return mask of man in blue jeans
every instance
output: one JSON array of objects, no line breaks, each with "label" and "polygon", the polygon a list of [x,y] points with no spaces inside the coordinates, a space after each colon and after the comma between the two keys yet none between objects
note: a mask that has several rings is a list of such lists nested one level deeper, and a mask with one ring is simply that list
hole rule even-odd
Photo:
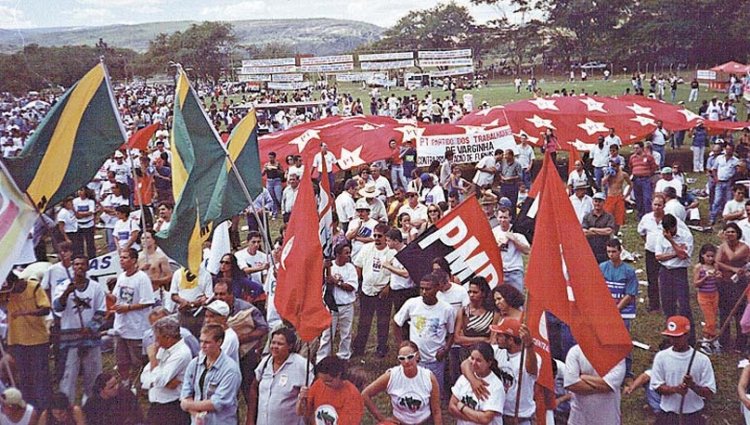
[{"label": "man in blue jeans", "polygon": [[[638,295],[638,280],[634,269],[629,265],[624,263],[621,258],[622,250],[622,246],[620,241],[616,239],[610,239],[606,245],[606,249],[608,261],[602,262],[599,266],[601,271],[628,331],[630,331],[631,323],[636,314],[636,299]],[[632,354],[629,354],[626,359],[626,377],[633,377],[632,372]]]},{"label": "man in blue jeans", "polygon": [[710,213],[710,220],[713,225],[722,212],[725,204],[731,197],[731,193],[732,179],[736,173],[736,169],[739,164],[739,159],[734,156],[734,146],[731,144],[726,144],[723,155],[719,155],[713,163],[712,176],[715,184],[714,197]]}]

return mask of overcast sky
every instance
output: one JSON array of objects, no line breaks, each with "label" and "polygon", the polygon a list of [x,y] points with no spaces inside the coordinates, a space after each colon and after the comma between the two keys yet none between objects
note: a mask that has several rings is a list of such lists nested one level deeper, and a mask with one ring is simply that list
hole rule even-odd
[{"label": "overcast sky", "polygon": [[[116,24],[131,24],[149,22],[189,20],[225,20],[303,18],[320,17],[358,20],[372,23],[384,27],[390,27],[410,10],[430,8],[440,2],[436,0],[208,0],[0,0],[0,29],[81,26],[94,26]],[[456,0],[456,3],[467,6],[477,22],[482,23],[500,16],[501,12],[496,6],[472,6],[469,0]]]}]

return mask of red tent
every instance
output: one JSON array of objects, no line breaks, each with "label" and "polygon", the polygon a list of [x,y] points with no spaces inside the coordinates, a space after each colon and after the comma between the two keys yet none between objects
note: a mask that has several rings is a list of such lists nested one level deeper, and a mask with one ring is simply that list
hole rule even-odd
[{"label": "red tent", "polygon": [[746,73],[750,70],[750,66],[746,65],[733,61],[728,62],[711,68],[712,71],[720,72],[728,74],[742,74]]}]

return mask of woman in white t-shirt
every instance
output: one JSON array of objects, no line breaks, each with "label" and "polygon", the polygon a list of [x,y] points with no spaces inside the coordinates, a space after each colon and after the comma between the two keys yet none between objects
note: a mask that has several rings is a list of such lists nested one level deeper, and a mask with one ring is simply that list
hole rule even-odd
[{"label": "woman in white t-shirt", "polygon": [[77,232],[78,228],[78,222],[74,210],[72,197],[63,199],[62,206],[57,215],[57,225],[60,233],[65,241],[73,244],[73,252],[80,252],[80,239]]},{"label": "woman in white t-shirt", "polygon": [[[367,387],[362,393],[365,405],[378,422],[389,422],[403,424],[422,424],[431,418],[434,425],[443,425],[440,403],[439,385],[433,373],[426,369],[418,366],[419,358],[419,351],[417,346],[414,342],[406,340],[402,342],[398,352],[399,365],[388,370]],[[382,392],[386,392],[390,396],[393,413],[393,417],[386,417],[379,409],[372,399]]]},{"label": "woman in white t-shirt", "polygon": [[479,342],[472,347],[469,359],[472,371],[476,376],[487,383],[488,396],[482,399],[475,394],[467,378],[460,376],[453,387],[448,411],[456,420],[457,425],[487,424],[496,425],[503,425],[503,409],[505,402],[505,390],[504,385],[500,378],[501,373],[494,355],[493,347],[488,342]]},{"label": "woman in white t-shirt", "polygon": [[113,232],[119,250],[132,248],[139,250],[140,246],[137,242],[138,236],[141,229],[135,221],[130,219],[130,207],[127,205],[122,205],[115,208],[118,218],[114,225]]},{"label": "woman in white t-shirt", "polygon": [[112,192],[101,201],[102,213],[99,218],[104,226],[106,239],[109,251],[113,251],[117,249],[117,245],[113,233],[114,226],[117,221],[117,215],[115,208],[122,205],[129,205],[129,200],[123,196],[122,189],[122,185],[118,183],[112,186],[111,190]]},{"label": "woman in white t-shirt", "polygon": [[397,226],[401,232],[403,241],[407,244],[410,243],[417,238],[420,233],[418,229],[412,226],[411,220],[411,216],[407,212],[403,212],[398,216],[397,221]]}]

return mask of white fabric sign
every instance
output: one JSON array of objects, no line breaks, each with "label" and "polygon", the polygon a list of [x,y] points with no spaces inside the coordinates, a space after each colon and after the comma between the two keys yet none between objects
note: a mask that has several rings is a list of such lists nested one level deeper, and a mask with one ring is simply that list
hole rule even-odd
[{"label": "white fabric sign", "polygon": [[450,149],[455,153],[454,160],[458,164],[469,163],[477,163],[482,157],[493,154],[496,149],[515,149],[516,145],[510,126],[504,126],[489,130],[485,130],[463,134],[422,136],[417,139],[417,166],[428,166],[433,160],[444,161],[446,150]]}]

